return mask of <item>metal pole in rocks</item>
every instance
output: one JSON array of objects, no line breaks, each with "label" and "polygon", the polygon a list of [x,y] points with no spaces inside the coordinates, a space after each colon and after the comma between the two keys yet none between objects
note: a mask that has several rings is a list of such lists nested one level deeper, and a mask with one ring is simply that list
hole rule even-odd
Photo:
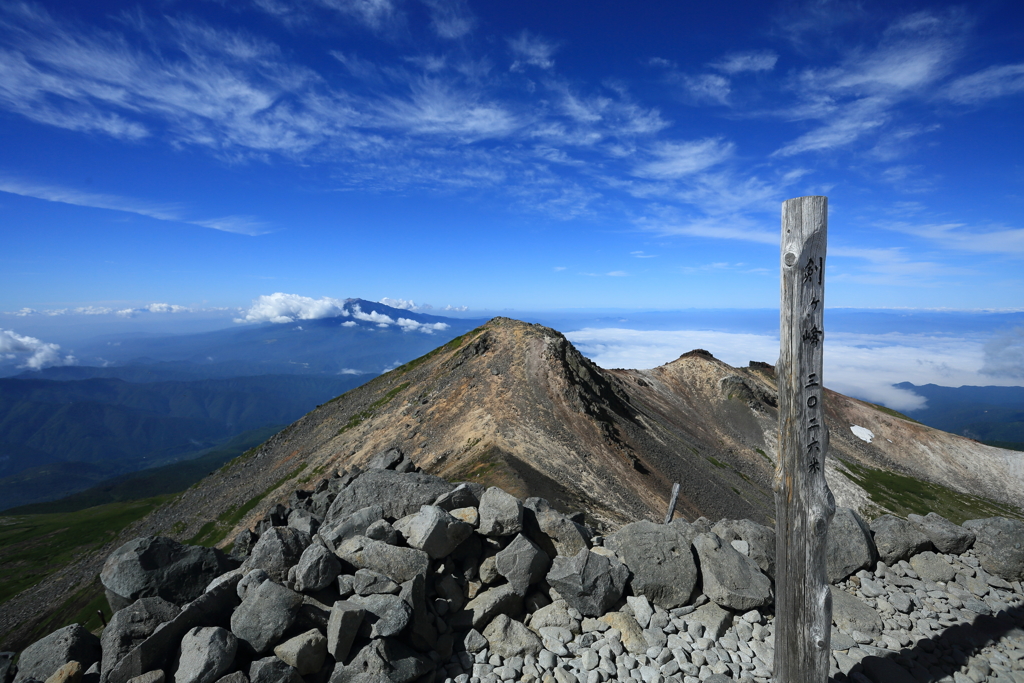
[{"label": "metal pole in rocks", "polygon": [[828,528],[835,511],[835,501],[823,474],[829,438],[825,420],[822,385],[824,276],[827,236],[827,197],[809,196],[786,200],[782,205],[780,352],[777,374],[779,398],[779,456],[774,482],[777,539],[774,680],[780,683],[825,683],[828,679],[832,606],[826,567],[826,545]]}]

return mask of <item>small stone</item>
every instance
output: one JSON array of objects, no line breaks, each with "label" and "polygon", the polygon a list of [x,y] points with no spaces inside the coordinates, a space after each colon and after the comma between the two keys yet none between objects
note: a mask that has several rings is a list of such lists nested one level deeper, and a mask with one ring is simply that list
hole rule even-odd
[{"label": "small stone", "polygon": [[274,654],[285,663],[295,668],[302,677],[317,672],[322,668],[328,652],[327,639],[316,628],[294,637],[280,644],[274,648]]}]

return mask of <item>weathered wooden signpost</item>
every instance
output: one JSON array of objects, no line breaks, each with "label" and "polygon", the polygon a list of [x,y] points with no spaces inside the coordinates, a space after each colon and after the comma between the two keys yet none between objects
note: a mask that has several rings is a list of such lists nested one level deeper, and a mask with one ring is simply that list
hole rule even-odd
[{"label": "weathered wooden signpost", "polygon": [[779,459],[775,473],[776,528],[777,538],[775,647],[774,680],[780,683],[825,683],[828,679],[832,606],[826,569],[826,538],[836,504],[824,476],[829,437],[825,422],[822,384],[824,277],[827,231],[827,197],[807,196],[788,200],[782,204],[780,357],[777,369],[779,397]]}]

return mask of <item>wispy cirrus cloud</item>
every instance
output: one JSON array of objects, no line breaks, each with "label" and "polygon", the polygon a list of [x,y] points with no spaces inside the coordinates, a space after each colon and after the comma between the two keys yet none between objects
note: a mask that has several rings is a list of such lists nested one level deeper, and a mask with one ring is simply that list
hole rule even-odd
[{"label": "wispy cirrus cloud", "polygon": [[957,78],[947,85],[942,92],[942,96],[959,104],[979,104],[985,101],[1024,92],[1024,64],[992,66],[975,73]]},{"label": "wispy cirrus cloud", "polygon": [[178,222],[222,231],[251,236],[263,234],[269,231],[267,224],[252,217],[230,216],[213,219],[190,219],[183,217],[183,212],[178,205],[166,205],[152,204],[120,196],[85,192],[67,188],[31,183],[9,178],[0,177],[0,191],[21,196],[84,207],[110,210],[142,216],[162,221]]},{"label": "wispy cirrus cloud", "polygon": [[760,72],[773,70],[778,60],[778,54],[770,50],[752,51],[731,53],[714,62],[709,66],[728,74],[733,74],[745,72]]}]

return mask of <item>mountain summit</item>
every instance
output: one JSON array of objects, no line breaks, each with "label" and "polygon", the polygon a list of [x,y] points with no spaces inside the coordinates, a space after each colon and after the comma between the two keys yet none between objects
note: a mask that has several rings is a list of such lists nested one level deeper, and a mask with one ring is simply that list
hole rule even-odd
[{"label": "mountain summit", "polygon": [[[579,353],[562,334],[550,328],[497,317],[486,324],[315,409],[252,453],[212,475],[156,516],[181,526],[184,539],[214,521],[224,539],[253,524],[288,486],[283,482],[311,480],[325,472],[360,466],[380,452],[397,447],[421,469],[453,481],[466,480],[500,486],[518,496],[542,496],[564,510],[584,510],[595,524],[612,526],[642,518],[663,518],[673,481],[682,484],[676,513],[688,518],[747,518],[771,524],[775,509],[771,487],[776,453],[777,414],[774,369],[763,362],[735,369],[702,350],[689,351],[674,361],[650,370],[603,370]],[[829,391],[826,415],[832,438],[827,477],[839,503],[873,516],[888,511],[906,512],[914,495],[931,497],[943,486],[955,497],[981,496],[1012,505],[1024,498],[1024,463],[1018,454],[931,429],[890,411]]]}]

